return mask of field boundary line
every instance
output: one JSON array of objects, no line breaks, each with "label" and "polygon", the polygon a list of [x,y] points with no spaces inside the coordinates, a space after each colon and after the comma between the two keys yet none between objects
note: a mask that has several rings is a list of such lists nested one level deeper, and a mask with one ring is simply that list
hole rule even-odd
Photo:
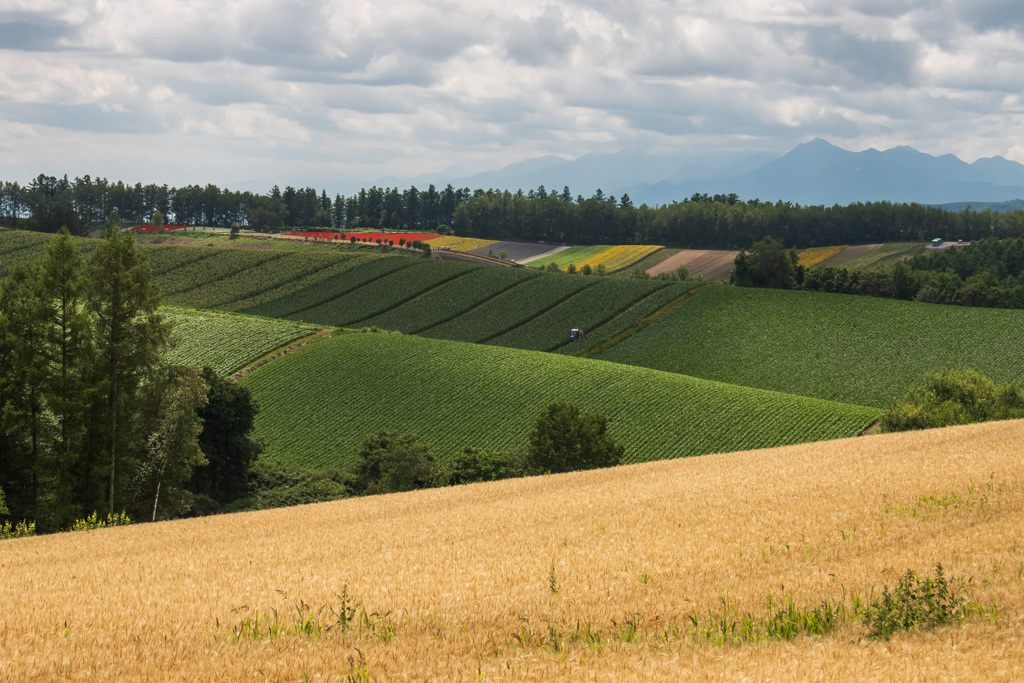
[{"label": "field boundary line", "polygon": [[[324,268],[312,271],[298,279],[280,285],[271,290],[266,290],[247,299],[234,302],[230,305],[244,305],[244,307],[232,309],[237,312],[255,315],[268,315],[257,311],[262,307],[268,307],[286,300],[290,297],[312,289],[317,285],[363,266],[372,261],[369,260],[342,268],[346,262],[339,260],[339,262]],[[378,255],[361,255],[354,260],[361,258],[374,258]],[[289,287],[293,288],[290,293],[278,293],[282,290]],[[249,303],[268,296],[261,303]],[[319,279],[314,279],[327,271],[331,271]],[[267,317],[284,318],[280,315],[271,315]]]},{"label": "field boundary line", "polygon": [[[413,263],[408,263],[391,270],[389,270],[374,277],[368,280],[355,284],[339,293],[322,300],[317,303],[292,311],[281,317],[300,315],[351,293],[362,287],[370,284],[399,271],[413,266]],[[336,276],[337,277],[344,275],[350,271],[343,271]],[[311,289],[316,285],[314,284],[306,289]],[[303,290],[295,294],[302,294]],[[366,264],[368,267],[372,262]]]},{"label": "field boundary line", "polygon": [[[304,271],[299,275],[297,275],[288,280],[279,283],[272,287],[270,292],[294,283],[324,269],[307,261],[302,265],[309,269]],[[244,294],[236,298],[222,303],[221,306],[230,306],[252,298],[256,295],[246,295]],[[285,255],[282,259],[287,259],[288,255]],[[262,292],[267,292],[265,288]]]},{"label": "field boundary line", "polygon": [[[603,328],[642,304],[670,285],[666,285],[652,291],[633,301],[627,306],[613,313],[607,318],[591,328],[591,332],[598,332]],[[555,352],[573,343],[572,341],[563,341],[548,351]]]},{"label": "field boundary line", "polygon": [[341,324],[345,326],[359,327],[361,323],[364,323],[388,312],[411,303],[423,296],[445,285],[469,274],[472,269],[462,273],[455,273],[435,284],[426,288],[399,302],[394,305],[353,321],[348,321]]},{"label": "field boundary line", "polygon": [[[201,252],[197,257],[180,263],[169,268],[158,272],[152,268],[152,260],[150,260],[151,272],[154,278],[158,278],[168,275],[181,268],[200,262],[218,255],[223,252],[218,248],[210,249],[188,246],[190,247],[176,247],[183,249],[195,249]],[[139,243],[151,247],[144,251],[149,259],[150,250],[160,247],[154,247],[145,243]]]},{"label": "field boundary line", "polygon": [[635,325],[617,334],[604,342],[582,352],[576,357],[590,358],[604,351],[645,328],[667,314],[677,306],[703,291],[719,285],[708,284],[688,291],[640,321]]},{"label": "field boundary line", "polygon": [[[206,280],[199,284],[187,284],[180,288],[176,288],[173,292],[162,292],[163,296],[171,297],[179,295],[189,295],[202,288],[219,283],[223,281],[252,269],[254,266],[248,265],[242,265],[236,269],[219,276],[212,279]],[[282,253],[271,255],[265,260],[257,264],[255,267],[261,267],[266,264],[282,259],[286,255]],[[213,256],[221,256],[231,253],[222,251]],[[209,259],[199,259],[199,261],[205,261]]]},{"label": "field boundary line", "polygon": [[271,362],[287,355],[322,338],[333,330],[326,328],[322,328],[311,334],[296,339],[266,354],[260,358],[232,374],[227,379],[231,382],[235,382],[242,377],[266,365]]},{"label": "field boundary line", "polygon": [[465,310],[437,323],[429,325],[416,331],[410,333],[418,335],[450,322],[464,315],[467,315],[491,303],[496,299],[505,295],[515,288],[523,285],[534,277],[540,276],[539,273],[526,277],[520,281],[513,282],[503,289]]},{"label": "field boundary line", "polygon": [[578,296],[588,289],[597,285],[596,282],[585,286],[554,303],[523,321],[513,324],[497,333],[473,343],[487,344],[492,340],[505,334],[507,334],[541,316],[547,313],[553,309]]}]

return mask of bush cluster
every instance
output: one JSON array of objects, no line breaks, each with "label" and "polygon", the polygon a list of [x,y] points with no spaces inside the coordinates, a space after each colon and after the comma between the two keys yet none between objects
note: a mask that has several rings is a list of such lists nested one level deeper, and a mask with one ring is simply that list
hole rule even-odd
[{"label": "bush cluster", "polygon": [[972,370],[946,369],[929,376],[921,387],[915,388],[886,412],[881,421],[881,431],[886,432],[907,431],[1006,419],[1024,418],[1024,388],[1014,384],[997,385],[990,379]]}]

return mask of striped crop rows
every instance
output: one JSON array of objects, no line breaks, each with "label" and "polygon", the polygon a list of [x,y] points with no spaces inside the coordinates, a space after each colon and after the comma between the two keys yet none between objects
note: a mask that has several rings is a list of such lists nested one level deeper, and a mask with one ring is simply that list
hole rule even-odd
[{"label": "striped crop rows", "polygon": [[627,280],[598,278],[596,284],[583,290],[544,313],[508,332],[492,339],[488,343],[502,346],[543,351],[549,351],[567,343],[570,328],[578,328],[587,331],[597,328],[622,310],[628,309],[631,304],[664,287],[667,283],[655,280]]},{"label": "striped crop rows", "polygon": [[306,465],[351,467],[356,446],[366,437],[382,429],[417,434],[441,460],[468,446],[498,450],[523,446],[539,412],[552,401],[571,401],[585,411],[608,414],[610,433],[625,445],[627,461],[632,462],[763,447],[855,435],[869,425],[881,411],[726,385],[663,372],[549,354],[388,334],[347,334],[324,339],[261,368],[239,381],[252,389],[262,409],[257,422],[257,436],[267,442],[267,458]]},{"label": "striped crop rows", "polygon": [[242,368],[266,354],[298,338],[311,334],[314,330],[293,322],[248,316],[241,316],[173,307],[165,307],[160,310],[174,326],[173,338],[174,342],[167,355],[169,360],[175,363],[200,366],[208,365],[220,375],[228,375]]},{"label": "striped crop rows", "polygon": [[837,294],[744,288],[714,287],[700,293],[662,318],[657,325],[602,352],[597,358],[712,379],[723,382],[883,408],[923,381],[929,373],[944,367],[968,368],[983,373],[999,383],[1024,380],[1020,351],[1024,338],[1024,311],[946,306]]},{"label": "striped crop rows", "polygon": [[414,334],[448,321],[527,279],[539,276],[535,271],[524,269],[502,268],[476,268],[431,290],[423,295],[366,320],[362,324]]},{"label": "striped crop rows", "polygon": [[507,332],[531,320],[538,315],[555,306],[579,291],[596,283],[596,279],[553,274],[546,276],[530,278],[493,298],[484,305],[472,309],[452,320],[425,330],[421,334],[427,337],[475,342],[483,342]]},{"label": "striped crop rows", "polygon": [[[281,258],[283,252],[271,251],[250,251],[238,249],[222,249],[211,257],[204,256],[198,260],[186,263],[161,274],[158,278],[164,297],[169,297],[187,290],[201,289],[238,273],[243,273],[266,262]],[[197,296],[193,299],[201,301],[201,296]]]},{"label": "striped crop rows", "polygon": [[466,272],[475,266],[458,262],[436,262],[421,260],[409,266],[395,271],[313,308],[308,309],[300,314],[301,319],[312,321],[323,321],[336,326],[353,325],[397,306]]},{"label": "striped crop rows", "polygon": [[353,267],[341,271],[323,280],[308,284],[300,289],[283,294],[281,297],[244,310],[243,312],[274,317],[290,317],[301,320],[308,320],[317,324],[334,325],[331,321],[319,319],[314,320],[306,316],[307,311],[343,295],[367,283],[384,276],[396,270],[410,266],[412,260],[398,256],[392,257],[372,257],[367,260],[353,261]]}]

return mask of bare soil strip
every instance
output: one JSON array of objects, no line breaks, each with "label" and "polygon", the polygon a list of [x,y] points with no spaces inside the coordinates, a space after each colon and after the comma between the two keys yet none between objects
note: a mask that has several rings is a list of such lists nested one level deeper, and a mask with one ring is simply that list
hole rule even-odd
[{"label": "bare soil strip", "polygon": [[816,265],[838,266],[842,266],[856,259],[869,254],[881,248],[885,244],[872,244],[868,245],[856,245],[848,247],[835,256]]},{"label": "bare soil strip", "polygon": [[677,270],[681,266],[685,266],[688,270],[691,277],[700,274],[710,281],[727,279],[733,267],[734,260],[739,251],[709,250],[683,250],[646,271],[652,276]]},{"label": "bare soil strip", "polygon": [[559,246],[548,251],[519,260],[519,263],[526,263],[553,255],[570,248],[569,246]]}]

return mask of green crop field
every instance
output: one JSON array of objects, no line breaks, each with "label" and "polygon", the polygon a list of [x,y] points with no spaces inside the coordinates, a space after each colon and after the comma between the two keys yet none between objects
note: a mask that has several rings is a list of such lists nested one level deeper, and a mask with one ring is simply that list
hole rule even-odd
[{"label": "green crop field", "polygon": [[596,284],[597,278],[559,274],[546,274],[528,279],[492,298],[461,316],[421,332],[425,337],[475,342],[483,342],[510,331],[542,314],[583,289]]},{"label": "green crop field", "polygon": [[555,307],[508,332],[491,339],[487,343],[501,346],[542,351],[550,351],[567,343],[570,329],[579,328],[585,331],[599,327],[620,312],[659,289],[664,288],[667,283],[654,280],[628,280],[597,278],[597,283],[579,292]]},{"label": "green crop field", "polygon": [[[162,273],[156,278],[166,299],[182,292],[198,290],[209,293],[209,287],[238,273],[244,273],[269,261],[280,259],[286,253],[269,250],[257,251],[225,248],[217,250],[216,254],[207,258],[200,249],[197,253],[199,259],[187,262],[171,270]],[[201,300],[202,296],[198,295],[196,299]]]},{"label": "green crop field", "polygon": [[546,268],[550,263],[555,263],[563,270],[571,264],[580,263],[601,253],[611,248],[611,245],[592,245],[590,246],[576,246],[562,251],[554,255],[535,260],[530,262],[529,266],[533,268]]},{"label": "green crop field", "polygon": [[[346,262],[352,266],[338,271],[325,279],[310,283],[303,287],[280,292],[281,296],[241,310],[242,312],[273,317],[291,317],[302,319],[305,312],[332,300],[386,275],[417,262],[413,259],[398,255],[369,257],[353,256]],[[327,321],[310,321],[322,324],[332,324]]]},{"label": "green crop field", "polygon": [[537,272],[528,269],[479,267],[443,284],[421,296],[364,321],[364,325],[410,333],[417,333],[425,329],[448,321],[527,279],[540,276]]},{"label": "green crop field", "polygon": [[[175,246],[148,246],[140,245],[141,250],[149,260],[153,277],[160,277],[177,269],[221,254],[226,249],[209,247],[205,248],[195,247],[184,248]],[[88,242],[79,241],[80,248]]]},{"label": "green crop field", "polygon": [[857,435],[880,415],[879,410],[733,386],[653,370],[550,354],[401,335],[364,333],[335,335],[298,350],[243,377],[240,383],[251,388],[261,407],[255,434],[267,444],[265,458],[304,465],[347,467],[354,463],[354,450],[363,439],[382,429],[417,435],[442,460],[469,446],[485,449],[507,449],[524,445],[539,412],[552,401],[569,401],[586,411],[607,414],[610,434],[624,444],[629,462],[738,450]]},{"label": "green crop field", "polygon": [[297,339],[315,333],[315,329],[294,322],[249,316],[201,311],[193,309],[167,306],[161,308],[161,313],[174,325],[173,344],[168,353],[168,359],[174,363],[199,366],[208,365],[219,374],[226,376],[241,369],[266,354]]},{"label": "green crop field", "polygon": [[[168,303],[203,308],[216,308],[231,310],[254,305],[254,299],[258,299],[306,278],[326,271],[340,264],[349,264],[358,260],[358,256],[348,256],[329,252],[317,253],[299,253],[291,251],[281,251],[279,258],[256,263],[228,277],[181,291],[166,298]],[[164,273],[157,272],[154,265],[154,274],[159,281],[164,279]],[[150,251],[151,264],[154,259]]]},{"label": "green crop field", "polygon": [[621,311],[605,323],[595,328],[583,328],[586,334],[583,338],[556,348],[554,352],[571,355],[585,355],[592,349],[637,326],[647,318],[686,294],[700,284],[694,281],[672,282],[637,301],[630,307]]},{"label": "green crop field", "polygon": [[922,381],[928,373],[947,367],[971,368],[1002,382],[1024,380],[1024,364],[1019,360],[1024,343],[1024,311],[947,306],[829,293],[715,287],[694,296],[648,328],[599,354],[598,358],[741,385],[864,405],[885,407]]},{"label": "green crop field", "polygon": [[318,306],[300,312],[288,317],[337,326],[360,324],[364,319],[376,316],[465,273],[481,266],[460,262],[414,260],[413,264],[376,279]]},{"label": "green crop field", "polygon": [[[258,315],[260,310],[274,302],[284,302],[300,291],[313,289],[318,285],[345,272],[375,260],[379,260],[380,256],[350,254],[339,258],[340,255],[332,254],[315,255],[322,258],[308,259],[309,263],[315,265],[316,269],[307,274],[258,292],[248,297],[234,301],[221,307],[225,310],[238,311],[246,311]],[[303,254],[303,262],[308,255]]]}]

